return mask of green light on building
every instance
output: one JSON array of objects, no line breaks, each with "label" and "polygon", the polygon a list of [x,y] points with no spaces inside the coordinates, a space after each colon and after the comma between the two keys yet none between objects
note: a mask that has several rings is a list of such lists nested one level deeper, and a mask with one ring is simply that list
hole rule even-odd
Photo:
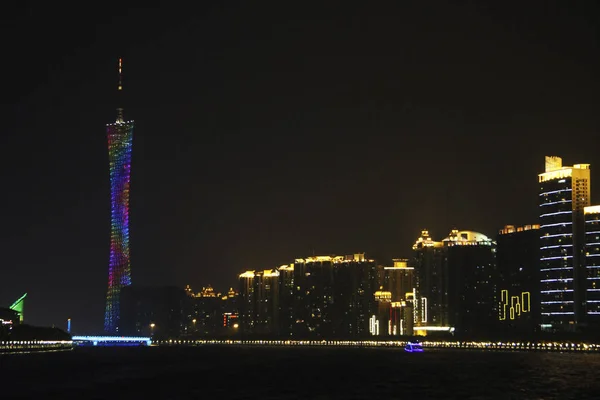
[{"label": "green light on building", "polygon": [[27,295],[27,293],[23,295],[10,306],[10,309],[19,313],[20,323],[24,322],[23,321],[24,301]]}]

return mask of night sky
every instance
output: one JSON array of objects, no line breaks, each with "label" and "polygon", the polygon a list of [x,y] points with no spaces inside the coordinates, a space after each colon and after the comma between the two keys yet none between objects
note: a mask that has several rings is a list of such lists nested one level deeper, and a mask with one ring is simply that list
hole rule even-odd
[{"label": "night sky", "polygon": [[[453,227],[478,231],[493,236],[503,225],[537,223],[537,174],[544,171],[544,155],[561,155],[566,164],[591,163],[593,181],[600,181],[599,96],[599,6],[593,2],[496,2],[495,6],[442,2],[393,2],[353,9],[344,3],[310,9],[307,2],[226,2],[196,2],[193,9],[166,6],[154,9],[128,9],[102,1],[103,9],[72,9],[56,3],[2,11],[3,84],[2,97],[2,208],[0,306],[8,306],[24,292],[29,292],[24,317],[29,324],[62,326],[71,316],[75,333],[100,331],[103,321],[109,252],[110,194],[105,124],[116,120],[117,57],[124,57],[125,119],[135,119],[132,168],[131,221],[132,277],[134,284],[200,287],[210,283],[221,291],[237,284],[236,275],[244,270],[273,268],[307,255],[364,252],[382,263],[411,255],[411,244],[427,228],[440,241]],[[600,201],[600,183],[592,186],[592,202]]]}]

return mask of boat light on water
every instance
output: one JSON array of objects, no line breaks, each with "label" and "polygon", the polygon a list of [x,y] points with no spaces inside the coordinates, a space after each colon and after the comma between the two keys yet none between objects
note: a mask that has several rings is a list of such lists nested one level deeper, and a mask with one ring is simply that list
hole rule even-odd
[{"label": "boat light on water", "polygon": [[415,342],[408,342],[405,347],[405,351],[408,352],[422,352],[424,351],[421,343]]}]

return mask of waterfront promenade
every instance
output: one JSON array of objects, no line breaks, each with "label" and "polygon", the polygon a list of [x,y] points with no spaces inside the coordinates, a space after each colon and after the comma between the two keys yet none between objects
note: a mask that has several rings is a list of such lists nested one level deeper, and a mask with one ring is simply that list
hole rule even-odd
[{"label": "waterfront promenade", "polygon": [[[215,345],[238,346],[258,346],[291,347],[305,346],[318,347],[404,347],[408,341],[389,340],[385,341],[349,341],[327,340],[164,340],[153,342],[153,345],[164,346],[204,346]],[[493,342],[471,341],[430,341],[424,340],[420,342],[426,348],[477,350],[537,351],[600,352],[600,345],[588,343],[554,342]]]},{"label": "waterfront promenade", "polygon": [[[147,342],[140,340],[138,344],[164,347],[227,346],[243,346],[254,347],[258,346],[279,347],[331,347],[374,348],[378,347],[403,348],[408,341],[387,340],[371,341],[309,340],[191,340],[170,339]],[[424,340],[420,342],[424,348],[437,349],[521,351],[536,351],[546,352],[550,351],[569,352],[600,352],[600,345],[588,343],[554,342],[498,342],[464,341],[430,341]],[[79,339],[74,341],[8,341],[0,342],[0,353],[20,353],[71,350],[83,344]],[[104,346],[119,346],[119,344],[132,344],[117,338],[104,340]]]},{"label": "waterfront promenade", "polygon": [[56,351],[67,351],[73,349],[73,341],[37,341],[33,340],[31,341],[0,341],[0,354],[5,353],[28,353],[33,352]]}]

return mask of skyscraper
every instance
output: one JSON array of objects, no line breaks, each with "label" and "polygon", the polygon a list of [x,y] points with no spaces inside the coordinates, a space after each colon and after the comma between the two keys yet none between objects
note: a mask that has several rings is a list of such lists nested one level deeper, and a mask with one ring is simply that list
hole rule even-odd
[{"label": "skyscraper", "polygon": [[367,258],[363,252],[345,256],[314,256],[295,260],[294,267],[294,277],[295,295],[293,300],[294,317],[295,323],[292,334],[297,337],[355,338],[369,336],[369,320],[377,311],[377,305],[375,295],[377,284],[377,267],[375,261]]},{"label": "skyscraper", "polygon": [[448,275],[448,319],[449,325],[455,327],[457,335],[476,338],[487,338],[494,330],[497,319],[498,305],[496,294],[496,243],[487,236],[477,232],[452,230],[450,234],[443,242],[446,249],[446,259]]},{"label": "skyscraper", "polygon": [[485,235],[472,231],[460,231],[453,229],[448,237],[439,242],[432,240],[427,231],[423,231],[413,247],[415,257],[416,293],[414,299],[415,332],[422,333],[447,331],[470,337],[483,336],[493,330],[498,308],[495,292],[496,243]]},{"label": "skyscraper", "polygon": [[394,302],[406,301],[406,294],[413,291],[415,287],[414,276],[414,268],[408,266],[408,260],[404,259],[393,259],[393,267],[385,266],[380,267],[381,271],[380,272],[381,275],[379,284],[381,290],[388,291],[392,294],[391,301]]},{"label": "skyscraper", "polygon": [[545,172],[539,175],[540,190],[539,194],[540,216],[540,271],[541,327],[545,330],[575,330],[578,324],[585,323],[585,294],[586,276],[584,254],[585,229],[584,208],[590,205],[590,171],[589,164],[576,164],[572,166],[563,166],[561,157],[547,157],[545,159]]},{"label": "skyscraper", "polygon": [[497,245],[497,266],[498,276],[497,295],[500,300],[498,317],[500,330],[509,334],[530,334],[539,330],[540,280],[539,276],[540,250],[540,238],[539,225],[535,224],[518,227],[508,225],[500,231],[496,239]]},{"label": "skyscraper", "polygon": [[276,269],[271,270],[257,271],[247,271],[239,275],[240,283],[240,314],[242,333],[245,334],[268,335],[274,335],[278,333],[279,329],[279,282],[280,272]]},{"label": "skyscraper", "polygon": [[413,246],[415,267],[414,269],[416,290],[418,294],[414,296],[415,306],[415,323],[437,327],[448,326],[448,285],[449,273],[446,261],[446,250],[443,242],[434,241],[427,230],[423,230],[420,236]]},{"label": "skyscraper", "polygon": [[[129,199],[132,140],[134,121],[123,121],[123,108],[117,108],[117,117],[115,122],[107,125],[107,131],[111,193],[111,225],[109,271],[107,296],[105,313],[104,328],[107,333],[119,333],[119,319],[120,309],[119,305],[121,289],[131,283],[129,228]],[[122,93],[122,61],[120,58],[118,69],[119,75],[118,94]]]},{"label": "skyscraper", "polygon": [[584,211],[586,228],[585,231],[586,236],[585,245],[585,252],[586,286],[586,302],[587,324],[596,332],[600,332],[600,205],[585,207]]}]

